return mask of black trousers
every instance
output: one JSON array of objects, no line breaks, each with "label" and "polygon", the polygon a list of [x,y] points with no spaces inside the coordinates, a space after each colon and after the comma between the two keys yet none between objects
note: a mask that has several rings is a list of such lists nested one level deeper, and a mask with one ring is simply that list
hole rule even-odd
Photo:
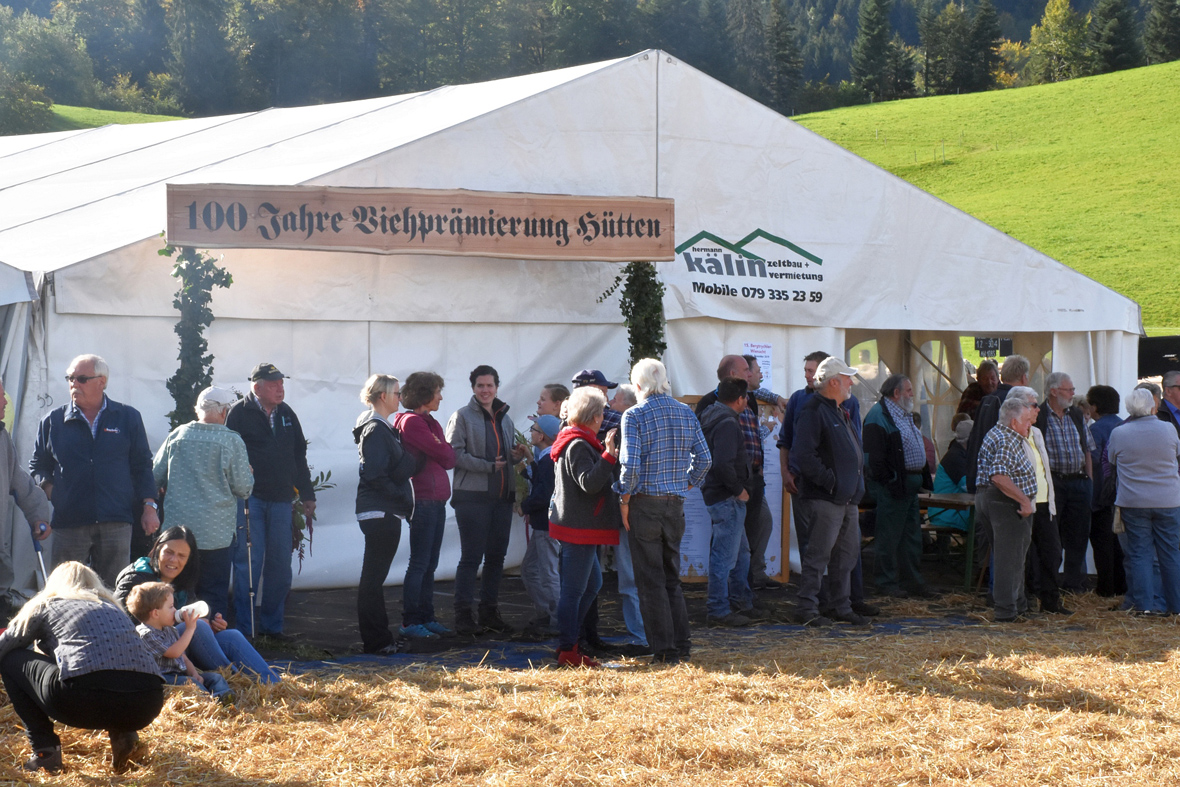
[{"label": "black trousers", "polygon": [[51,658],[26,649],[9,652],[0,663],[0,675],[15,711],[25,725],[34,750],[46,750],[60,745],[60,740],[54,730],[54,720],[73,727],[118,732],[136,731],[147,726],[158,716],[164,702],[163,683],[159,678],[145,673],[113,670],[92,673],[63,681],[55,661]]},{"label": "black trousers", "polygon": [[640,606],[649,645],[657,656],[688,657],[691,647],[691,635],[688,616],[680,579],[680,546],[685,530],[682,498],[633,495],[630,502],[630,529],[628,535]]},{"label": "black trousers", "polygon": [[1096,592],[1099,596],[1108,597],[1123,595],[1127,592],[1127,587],[1122,548],[1116,535],[1112,530],[1114,511],[1112,506],[1105,506],[1092,511],[1090,538],[1096,569],[1097,579]]},{"label": "black trousers", "polygon": [[394,637],[390,630],[384,589],[384,585],[400,541],[401,521],[397,516],[387,515],[383,518],[364,520],[359,523],[365,538],[365,545],[357,599],[358,624],[365,652],[373,652],[393,643]]},{"label": "black trousers", "polygon": [[1055,609],[1060,603],[1060,591],[1057,579],[1062,559],[1062,549],[1057,521],[1050,515],[1047,503],[1037,503],[1032,523],[1031,545],[1026,558],[1026,588],[1031,589],[1039,599],[1043,609]]}]

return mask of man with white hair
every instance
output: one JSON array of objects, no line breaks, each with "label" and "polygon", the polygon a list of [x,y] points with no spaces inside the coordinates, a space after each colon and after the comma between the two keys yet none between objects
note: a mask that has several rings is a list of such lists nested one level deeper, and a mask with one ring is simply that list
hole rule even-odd
[{"label": "man with white hair", "polygon": [[[256,634],[286,639],[283,632],[285,601],[292,583],[292,517],[295,494],[303,502],[305,515],[309,522],[315,515],[315,495],[306,458],[307,443],[297,416],[285,401],[284,375],[272,363],[259,363],[251,373],[251,393],[228,409],[225,425],[241,436],[246,446],[255,481],[248,503],[252,556],[244,532],[246,522],[243,510],[239,507],[237,536],[234,554],[234,603],[237,626],[243,627],[251,620],[250,597],[251,578],[255,588],[264,579]],[[248,557],[252,557],[252,565],[247,569]]]},{"label": "man with white hair", "polygon": [[1063,372],[1053,372],[1045,379],[1046,399],[1041,406],[1036,425],[1044,435],[1049,457],[1057,511],[1057,524],[1064,556],[1062,587],[1067,592],[1081,593],[1087,590],[1086,555],[1090,536],[1092,496],[1092,440],[1079,409],[1073,406],[1075,388],[1069,375]]},{"label": "man with white hair", "polygon": [[861,441],[842,403],[850,396],[856,370],[836,357],[829,357],[820,364],[815,375],[815,395],[806,400],[798,416],[791,453],[799,471],[796,479],[799,505],[810,523],[811,531],[806,550],[802,555],[796,615],[797,622],[810,626],[828,626],[834,621],[819,611],[820,593],[826,571],[829,577],[825,601],[835,619],[857,625],[868,625],[868,618],[852,609],[850,597],[850,573],[855,565],[860,547],[858,504],[864,492],[864,455]]},{"label": "man with white hair", "polygon": [[1156,415],[1158,419],[1170,423],[1177,431],[1178,436],[1180,436],[1180,371],[1173,370],[1165,373],[1162,378],[1162,389],[1161,398]]},{"label": "man with white hair", "polygon": [[139,522],[145,534],[152,535],[159,527],[151,453],[141,415],[136,409],[107,398],[105,391],[110,371],[106,361],[96,355],[81,355],[72,360],[66,373],[71,401],[45,415],[39,426],[29,470],[53,503],[52,525],[55,535],[52,553],[56,565],[68,561],[88,562],[107,585],[113,587],[119,571],[129,563],[132,525],[137,500],[145,506]]},{"label": "man with white hair", "polygon": [[683,505],[688,489],[702,484],[712,461],[700,424],[692,410],[669,395],[670,387],[665,366],[656,359],[642,359],[634,365],[630,381],[636,386],[640,402],[622,415],[621,476],[616,485],[628,538],[647,641],[653,652],[653,663],[674,664],[689,658],[691,649],[689,622],[680,582],[680,547],[685,528]]},{"label": "man with white hair", "polygon": [[253,488],[254,481],[245,444],[239,435],[225,426],[227,411],[240,397],[226,388],[210,387],[198,394],[195,410],[198,420],[179,426],[168,435],[156,454],[153,468],[156,485],[166,491],[165,518],[168,526],[181,525],[192,531],[198,546],[200,565],[196,595],[209,604],[212,614],[228,615],[228,594],[238,500],[248,498]]},{"label": "man with white hair", "polygon": [[980,448],[976,481],[978,506],[985,509],[992,528],[994,567],[993,588],[996,622],[1012,622],[1028,611],[1024,580],[1026,556],[1029,547],[1038,488],[1037,457],[1027,440],[1038,409],[1020,396],[1007,397],[997,413],[997,424],[986,435]]}]

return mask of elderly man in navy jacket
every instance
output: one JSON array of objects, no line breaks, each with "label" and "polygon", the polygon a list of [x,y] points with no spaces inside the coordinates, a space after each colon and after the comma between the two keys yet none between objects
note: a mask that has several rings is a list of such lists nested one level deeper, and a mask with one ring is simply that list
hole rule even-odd
[{"label": "elderly man in navy jacket", "polygon": [[98,355],[81,355],[73,360],[67,371],[71,402],[48,413],[40,423],[29,470],[53,503],[52,529],[56,532],[53,549],[55,565],[72,560],[91,565],[107,585],[113,587],[118,573],[130,560],[131,530],[137,500],[145,505],[139,522],[148,536],[159,528],[151,453],[140,413],[132,407],[111,400],[104,394],[110,370],[106,362]]},{"label": "elderly man in navy jacket", "polygon": [[234,600],[236,625],[244,630],[251,622],[250,593],[251,572],[254,587],[264,579],[257,630],[250,633],[284,638],[285,601],[292,584],[291,554],[293,549],[292,520],[294,499],[297,493],[309,522],[315,515],[315,495],[306,458],[307,443],[297,416],[285,402],[284,376],[272,363],[260,363],[251,373],[252,392],[229,409],[224,425],[240,434],[246,446],[255,481],[249,501],[249,523],[252,549],[248,549],[244,535],[245,517],[240,507],[234,558]]}]

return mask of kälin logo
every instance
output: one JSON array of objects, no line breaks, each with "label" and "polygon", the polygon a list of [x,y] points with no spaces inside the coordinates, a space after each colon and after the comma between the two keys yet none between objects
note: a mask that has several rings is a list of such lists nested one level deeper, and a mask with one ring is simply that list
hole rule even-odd
[{"label": "k\u00e4lin logo", "polygon": [[727,277],[742,277],[823,280],[822,273],[803,274],[799,271],[823,264],[822,259],[789,241],[758,228],[736,243],[729,242],[707,231],[703,231],[676,247],[676,252],[686,264],[688,271]]}]

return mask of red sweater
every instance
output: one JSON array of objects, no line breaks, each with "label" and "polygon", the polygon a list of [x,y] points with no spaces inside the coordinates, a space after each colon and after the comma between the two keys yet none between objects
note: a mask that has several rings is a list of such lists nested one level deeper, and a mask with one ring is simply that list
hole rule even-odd
[{"label": "red sweater", "polygon": [[446,471],[455,467],[455,452],[446,439],[443,427],[429,412],[419,415],[412,412],[400,412],[394,415],[394,426],[400,431],[403,444],[419,462],[423,468],[411,478],[416,500],[445,501],[450,497],[450,484]]}]

